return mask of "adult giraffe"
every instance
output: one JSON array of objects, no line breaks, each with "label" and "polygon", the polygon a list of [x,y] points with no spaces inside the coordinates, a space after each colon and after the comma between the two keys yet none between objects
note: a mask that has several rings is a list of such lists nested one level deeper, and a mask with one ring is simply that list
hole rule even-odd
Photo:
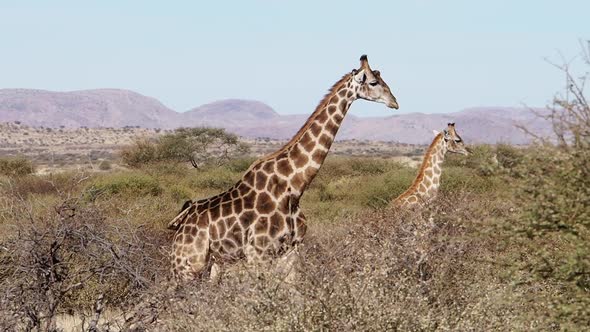
[{"label": "adult giraffe", "polygon": [[398,103],[378,71],[371,70],[366,55],[362,55],[360,68],[353,70],[335,83],[303,126],[289,142],[277,151],[254,162],[239,181],[232,187],[219,195],[196,201],[187,201],[179,214],[169,223],[168,228],[176,230],[171,255],[173,276],[182,279],[192,279],[208,271],[212,263],[236,260],[244,257],[249,261],[257,260],[282,253],[287,247],[300,243],[306,231],[305,218],[299,207],[299,200],[323,163],[338,130],[352,102],[359,98],[386,104],[390,108],[398,109]]},{"label": "adult giraffe", "polygon": [[447,128],[444,129],[442,133],[433,130],[435,137],[426,152],[421,166],[415,179],[412,184],[407,190],[392,201],[391,205],[395,207],[410,208],[421,206],[432,200],[436,197],[440,183],[440,179],[442,172],[442,163],[447,152],[457,153],[465,155],[469,154],[464,142],[455,129],[455,123],[448,123]]}]

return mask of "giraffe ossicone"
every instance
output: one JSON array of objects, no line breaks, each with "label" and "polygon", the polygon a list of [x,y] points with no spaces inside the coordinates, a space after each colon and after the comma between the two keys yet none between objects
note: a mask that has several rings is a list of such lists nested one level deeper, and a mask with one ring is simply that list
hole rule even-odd
[{"label": "giraffe ossicone", "polygon": [[173,275],[181,279],[192,279],[207,273],[212,264],[245,258],[249,261],[266,259],[283,253],[289,248],[301,242],[306,231],[306,220],[299,206],[299,200],[325,160],[340,125],[353,101],[363,99],[386,104],[390,108],[398,109],[398,103],[379,73],[370,68],[366,55],[363,55],[359,69],[354,69],[335,83],[302,127],[289,142],[277,151],[254,162],[237,183],[226,191],[210,198],[186,202],[181,211],[169,224],[168,228],[176,230],[171,253]]},{"label": "giraffe ossicone", "polygon": [[442,164],[447,152],[457,153],[465,155],[469,154],[469,150],[465,147],[464,142],[455,129],[455,123],[448,123],[447,127],[441,132],[433,130],[435,137],[426,152],[422,163],[417,175],[412,184],[406,191],[394,199],[390,204],[395,207],[412,208],[422,206],[433,200],[436,196],[440,185],[440,179],[442,172]]}]

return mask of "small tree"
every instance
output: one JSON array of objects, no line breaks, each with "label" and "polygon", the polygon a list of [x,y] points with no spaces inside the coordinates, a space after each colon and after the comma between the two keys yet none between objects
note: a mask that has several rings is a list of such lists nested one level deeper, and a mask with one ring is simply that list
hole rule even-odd
[{"label": "small tree", "polygon": [[[548,243],[554,241],[564,248],[558,251],[552,246],[548,246],[536,252],[538,260],[531,260],[529,267],[537,276],[572,284],[573,294],[570,302],[559,304],[563,308],[562,313],[572,321],[590,324],[590,106],[585,95],[585,84],[590,77],[588,71],[580,76],[575,76],[570,69],[570,65],[564,61],[565,65],[554,65],[565,74],[566,82],[565,91],[555,96],[548,115],[542,115],[552,122],[555,135],[553,139],[542,139],[543,145],[538,147],[537,152],[527,155],[525,162],[521,163],[518,168],[524,180],[524,186],[521,191],[523,200],[522,230],[529,238],[540,237],[548,239]],[[590,43],[582,51],[582,64],[590,70]]]},{"label": "small tree", "polygon": [[[173,155],[178,157],[183,161],[190,161],[193,167],[199,168],[203,165],[212,165],[219,166],[235,156],[243,155],[249,152],[249,145],[243,142],[240,142],[238,137],[234,134],[228,133],[223,129],[217,128],[181,128],[172,134],[164,135],[160,143],[163,152],[170,151]],[[180,152],[178,148],[184,149]],[[174,143],[169,145],[166,143]]]},{"label": "small tree", "polygon": [[33,173],[35,170],[34,166],[30,160],[23,157],[17,157],[15,158],[4,158],[0,159],[0,175],[4,175],[13,177],[17,177],[22,176]]},{"label": "small tree", "polygon": [[190,162],[193,167],[199,168],[205,165],[210,165],[219,166],[225,163],[232,158],[243,155],[249,152],[249,145],[239,140],[238,136],[225,132],[225,129],[201,127],[202,128],[180,128],[171,133],[165,134],[154,140],[141,139],[136,141],[133,146],[128,147],[121,152],[122,159],[130,166],[139,166],[146,163],[153,162],[167,161],[180,162]]},{"label": "small tree", "polygon": [[120,155],[123,161],[128,165],[134,167],[138,167],[144,164],[156,161],[158,159],[157,152],[157,148],[155,142],[149,140],[144,138],[139,138],[134,141],[132,145],[126,147],[121,150]]}]

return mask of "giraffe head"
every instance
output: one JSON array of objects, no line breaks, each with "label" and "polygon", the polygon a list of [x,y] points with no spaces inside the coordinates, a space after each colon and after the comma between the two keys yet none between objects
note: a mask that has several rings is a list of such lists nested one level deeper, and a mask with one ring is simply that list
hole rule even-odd
[{"label": "giraffe head", "polygon": [[458,134],[455,128],[455,123],[448,123],[447,127],[443,131],[443,138],[448,152],[463,154],[464,155],[468,155],[469,151],[466,147],[463,140]]},{"label": "giraffe head", "polygon": [[391,108],[398,109],[399,106],[389,87],[380,76],[380,72],[377,70],[372,70],[369,65],[368,60],[366,55],[362,55],[360,59],[361,65],[359,69],[352,69],[353,82],[358,86],[357,94],[358,98],[383,103]]}]

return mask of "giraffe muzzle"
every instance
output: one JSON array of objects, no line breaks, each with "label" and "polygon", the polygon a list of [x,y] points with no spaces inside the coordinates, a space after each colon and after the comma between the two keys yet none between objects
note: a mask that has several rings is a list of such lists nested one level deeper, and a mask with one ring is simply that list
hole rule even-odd
[{"label": "giraffe muzzle", "polygon": [[389,103],[386,105],[390,108],[398,110],[399,108],[399,103],[398,105],[397,101],[393,101]]}]

